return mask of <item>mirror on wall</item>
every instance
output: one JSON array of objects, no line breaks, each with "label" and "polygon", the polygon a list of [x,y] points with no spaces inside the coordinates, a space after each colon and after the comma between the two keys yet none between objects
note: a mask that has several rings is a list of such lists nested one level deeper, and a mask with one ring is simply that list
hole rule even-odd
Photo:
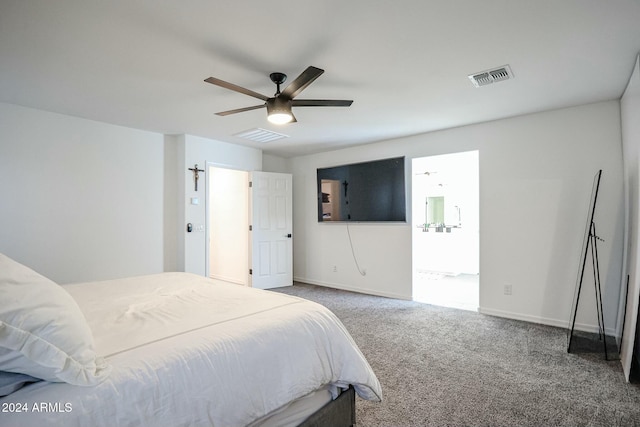
[{"label": "mirror on wall", "polygon": [[461,210],[459,206],[455,204],[455,198],[442,196],[427,196],[425,199],[425,228],[436,228],[436,231],[443,231],[443,229],[460,228],[462,227]]},{"label": "mirror on wall", "polygon": [[445,221],[444,212],[445,212],[444,205],[444,196],[440,196],[436,197],[426,197],[426,222],[430,225],[444,225]]}]

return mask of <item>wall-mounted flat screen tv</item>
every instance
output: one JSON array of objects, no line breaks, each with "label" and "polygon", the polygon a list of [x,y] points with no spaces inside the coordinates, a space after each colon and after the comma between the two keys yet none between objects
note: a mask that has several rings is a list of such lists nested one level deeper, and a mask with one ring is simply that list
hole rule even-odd
[{"label": "wall-mounted flat screen tv", "polygon": [[318,221],[323,222],[341,221],[364,222],[406,222],[405,183],[405,157],[392,158],[317,169]]}]

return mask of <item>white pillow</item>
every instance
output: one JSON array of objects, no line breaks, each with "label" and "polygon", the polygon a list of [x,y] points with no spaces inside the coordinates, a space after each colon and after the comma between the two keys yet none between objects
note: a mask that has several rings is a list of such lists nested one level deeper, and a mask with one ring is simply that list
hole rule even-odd
[{"label": "white pillow", "polygon": [[24,374],[52,382],[65,382],[76,385],[86,386],[98,384],[108,377],[110,368],[103,359],[96,356],[94,349],[92,333],[78,305],[66,290],[52,281],[0,253],[0,370]]}]

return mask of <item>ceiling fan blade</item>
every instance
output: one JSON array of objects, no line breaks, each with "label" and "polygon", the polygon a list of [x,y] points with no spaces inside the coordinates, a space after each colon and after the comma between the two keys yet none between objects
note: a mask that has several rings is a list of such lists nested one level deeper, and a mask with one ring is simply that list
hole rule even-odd
[{"label": "ceiling fan blade", "polygon": [[262,105],[247,107],[231,110],[215,113],[217,115],[221,116],[225,116],[237,113],[253,110],[261,108],[264,108],[266,104],[262,104]]},{"label": "ceiling fan blade", "polygon": [[305,89],[309,85],[319,77],[325,71],[316,67],[310,66],[304,71],[292,82],[282,91],[281,96],[284,96],[290,99],[292,99]]},{"label": "ceiling fan blade", "polygon": [[292,100],[292,106],[299,107],[319,106],[338,107],[350,107],[354,100],[317,100],[305,99],[303,100]]},{"label": "ceiling fan blade", "polygon": [[212,77],[205,79],[204,81],[224,88],[244,94],[266,101],[269,97],[245,88],[239,86],[219,79]]}]

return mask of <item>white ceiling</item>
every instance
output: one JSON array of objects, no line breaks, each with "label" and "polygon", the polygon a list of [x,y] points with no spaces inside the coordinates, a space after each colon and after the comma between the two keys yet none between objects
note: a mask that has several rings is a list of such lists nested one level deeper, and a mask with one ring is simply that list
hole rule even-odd
[{"label": "white ceiling", "polygon": [[[640,48],[640,0],[404,0],[400,1],[356,0],[295,1],[131,0],[88,1],[84,0],[0,0],[0,101],[166,134],[187,134],[256,147],[273,154],[290,157],[533,112],[620,98]],[[282,126],[270,125],[264,108],[222,118],[214,112],[260,104],[259,100],[203,82],[210,75],[270,96],[276,91],[268,76],[276,70],[288,74],[290,82],[310,64],[326,71],[297,98],[354,99],[350,108],[321,108],[301,107],[293,110],[299,122]],[[476,89],[466,75],[509,63],[516,78]],[[246,141],[232,135],[256,127],[273,130],[290,137],[264,144]]]}]

